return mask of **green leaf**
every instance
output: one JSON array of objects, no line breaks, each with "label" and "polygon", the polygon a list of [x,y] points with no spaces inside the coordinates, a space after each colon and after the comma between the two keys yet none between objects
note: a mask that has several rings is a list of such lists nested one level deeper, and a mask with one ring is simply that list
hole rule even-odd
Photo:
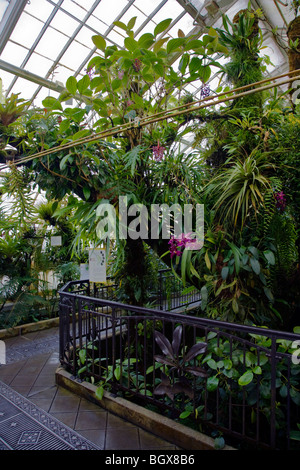
[{"label": "green leaf", "polygon": [[274,254],[271,250],[267,250],[263,252],[265,257],[270,265],[275,265],[275,258]]},{"label": "green leaf", "polygon": [[102,400],[104,393],[104,388],[103,386],[99,386],[99,388],[98,386],[95,392],[95,395],[97,399]]},{"label": "green leaf", "polygon": [[209,392],[213,391],[218,387],[219,381],[218,377],[216,376],[212,376],[214,377],[209,377],[207,380],[207,389]]},{"label": "green leaf", "polygon": [[205,259],[205,262],[208,269],[209,271],[211,268],[211,262],[209,257],[209,253],[206,251],[204,259]]},{"label": "green leaf", "polygon": [[64,170],[69,159],[70,157],[71,159],[71,155],[69,154],[65,156],[64,156],[60,162],[60,170]]},{"label": "green leaf", "polygon": [[273,294],[269,288],[265,287],[264,286],[264,290],[265,294],[270,301],[272,302],[274,301],[274,297]]},{"label": "green leaf", "polygon": [[225,279],[226,281],[227,275],[228,277],[229,270],[228,266],[225,266],[222,268],[221,275],[224,281]]},{"label": "green leaf", "polygon": [[99,49],[103,51],[105,50],[106,46],[106,42],[104,38],[100,35],[93,35],[92,38],[92,40],[95,46]]},{"label": "green leaf", "polygon": [[181,413],[179,417],[181,419],[185,419],[191,415],[191,411],[185,411]]},{"label": "green leaf", "polygon": [[74,76],[70,76],[67,80],[66,83],[66,87],[67,89],[70,93],[75,94],[77,91],[77,81],[75,77]]},{"label": "green leaf", "polygon": [[121,369],[119,366],[115,368],[114,375],[117,380],[120,380],[121,374]]},{"label": "green leaf", "polygon": [[132,17],[129,21],[127,25],[127,30],[132,30],[134,28],[136,21],[137,17],[135,16],[136,17]]},{"label": "green leaf", "polygon": [[163,77],[164,75],[164,68],[163,64],[159,63],[157,63],[153,65],[153,69],[156,74],[160,77]]},{"label": "green leaf", "polygon": [[84,75],[77,83],[77,88],[80,94],[83,94],[88,88],[90,84],[90,79],[88,75]]},{"label": "green leaf", "polygon": [[116,27],[117,26],[126,31],[127,31],[128,27],[127,29],[127,25],[120,21],[116,21],[113,23]]},{"label": "green leaf", "polygon": [[45,108],[48,108],[54,110],[62,110],[62,106],[60,102],[60,101],[53,97],[49,96],[43,100],[42,103]]},{"label": "green leaf", "polygon": [[260,265],[259,261],[255,258],[251,257],[250,259],[250,263],[252,268],[254,272],[254,273],[258,275],[260,272]]},{"label": "green leaf", "polygon": [[64,120],[60,123],[59,130],[60,133],[64,133],[70,126],[70,121],[67,119]]},{"label": "green leaf", "polygon": [[207,364],[211,369],[216,370],[217,370],[218,367],[217,364],[214,359],[210,359],[207,363]]},{"label": "green leaf", "polygon": [[129,51],[134,52],[139,46],[138,42],[134,39],[130,37],[126,37],[128,38],[125,38],[124,43],[125,46]]},{"label": "green leaf", "polygon": [[88,200],[90,196],[91,192],[90,188],[86,186],[84,188],[83,186],[83,191],[85,199]]},{"label": "green leaf", "polygon": [[153,34],[149,33],[145,33],[139,38],[138,43],[139,47],[148,49],[153,44],[155,40]]},{"label": "green leaf", "polygon": [[169,54],[179,49],[185,42],[185,38],[176,38],[170,40],[167,45],[167,53]]},{"label": "green leaf", "polygon": [[183,54],[183,56],[181,58],[179,65],[179,69],[182,75],[184,75],[186,70],[186,68],[189,62],[189,54]]},{"label": "green leaf", "polygon": [[232,300],[232,308],[234,312],[234,313],[238,313],[239,309],[238,303],[236,299],[234,297]]},{"label": "green leaf", "polygon": [[166,30],[171,23],[172,21],[172,19],[166,19],[157,24],[157,25],[154,30],[154,35],[156,36]]},{"label": "green leaf", "polygon": [[83,129],[79,131],[74,134],[73,135],[72,137],[73,141],[79,140],[80,139],[90,134],[90,133],[89,129]]},{"label": "green leaf", "polygon": [[85,364],[86,356],[86,351],[87,350],[83,349],[79,351],[79,356],[81,364]]},{"label": "green leaf", "polygon": [[153,48],[153,51],[156,53],[160,50],[166,41],[168,41],[168,38],[162,38],[158,40],[155,44]]},{"label": "green leaf", "polygon": [[198,71],[202,66],[202,59],[201,59],[197,57],[193,57],[190,62],[189,67],[190,74],[192,74]]},{"label": "green leaf", "polygon": [[248,385],[253,379],[253,375],[252,371],[246,371],[239,379],[238,381],[239,385],[244,386]]},{"label": "green leaf", "polygon": [[205,66],[205,67],[202,68],[204,69],[201,69],[200,75],[203,82],[204,83],[206,83],[209,79],[211,75],[211,70],[209,66]]},{"label": "green leaf", "polygon": [[201,309],[204,311],[207,305],[208,297],[208,293],[206,285],[202,286],[200,293],[201,293]]}]

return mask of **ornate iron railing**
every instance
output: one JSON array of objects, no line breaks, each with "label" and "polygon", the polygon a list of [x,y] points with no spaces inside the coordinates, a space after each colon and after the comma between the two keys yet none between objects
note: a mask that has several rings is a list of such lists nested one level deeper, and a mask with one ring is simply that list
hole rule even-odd
[{"label": "ornate iron railing", "polygon": [[99,298],[99,289],[93,290],[88,282],[69,282],[60,293],[60,361],[73,376],[93,380],[101,388],[109,387],[113,393],[122,395],[145,406],[149,404],[158,410],[208,433],[219,431],[234,445],[246,447],[255,445],[261,448],[288,449],[297,447],[297,441],[292,439],[300,420],[300,365],[297,360],[300,344],[300,335],[284,332],[217,321],[198,317],[196,313],[186,314],[126,305],[109,299],[108,287],[101,289],[106,298]]}]

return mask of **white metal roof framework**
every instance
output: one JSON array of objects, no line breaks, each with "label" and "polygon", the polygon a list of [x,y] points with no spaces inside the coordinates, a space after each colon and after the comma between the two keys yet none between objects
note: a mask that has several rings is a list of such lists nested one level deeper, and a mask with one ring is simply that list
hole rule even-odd
[{"label": "white metal roof framework", "polygon": [[[186,34],[207,32],[207,26],[221,27],[221,17],[224,12],[231,20],[240,9],[247,8],[249,0],[84,0],[80,1],[76,0],[0,0],[0,76],[6,96],[12,93],[20,93],[20,97],[32,101],[33,105],[40,106],[44,98],[49,95],[57,97],[62,90],[67,79],[71,74],[78,78],[86,73],[87,64],[97,51],[91,39],[94,34],[101,34],[109,44],[116,44],[122,47],[124,40],[121,30],[114,25],[114,21],[128,22],[130,18],[137,17],[136,26],[136,36],[153,31],[156,24],[167,18],[173,18],[167,34],[176,38],[179,28]],[[254,10],[260,7],[264,16],[261,26],[267,48],[264,52],[270,56],[273,64],[269,69],[269,74],[286,72],[288,68],[286,52],[287,42],[286,31],[288,23],[293,19],[291,0],[250,0]],[[191,90],[196,96],[197,87]]]}]

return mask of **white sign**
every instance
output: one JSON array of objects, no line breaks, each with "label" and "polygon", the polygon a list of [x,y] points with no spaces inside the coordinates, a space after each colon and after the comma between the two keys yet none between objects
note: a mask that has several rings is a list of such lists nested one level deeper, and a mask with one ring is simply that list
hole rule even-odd
[{"label": "white sign", "polygon": [[91,249],[89,252],[89,278],[90,282],[106,282],[106,253],[104,249]]},{"label": "white sign", "polygon": [[51,246],[61,246],[62,244],[62,237],[60,236],[52,236],[51,239]]},{"label": "white sign", "polygon": [[88,280],[89,278],[89,264],[85,263],[81,263],[80,266],[80,280]]}]

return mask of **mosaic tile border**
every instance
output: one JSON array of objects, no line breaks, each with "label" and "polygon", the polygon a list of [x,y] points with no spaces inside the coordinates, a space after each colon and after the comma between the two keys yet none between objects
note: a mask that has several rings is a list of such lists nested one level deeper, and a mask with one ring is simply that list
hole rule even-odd
[{"label": "mosaic tile border", "polygon": [[[0,381],[0,419],[2,432],[0,432],[0,449],[17,450],[21,448],[20,444],[27,444],[27,450],[54,450],[57,448],[64,450],[101,450],[100,448],[67,426],[62,423],[27,399],[12,389],[4,383]],[[20,427],[19,435],[9,440],[8,437],[12,427]],[[42,443],[40,437],[41,433],[46,434]],[[6,438],[4,430],[7,429],[7,438]],[[47,447],[46,441],[51,447]],[[12,447],[12,440],[14,443]]]}]

